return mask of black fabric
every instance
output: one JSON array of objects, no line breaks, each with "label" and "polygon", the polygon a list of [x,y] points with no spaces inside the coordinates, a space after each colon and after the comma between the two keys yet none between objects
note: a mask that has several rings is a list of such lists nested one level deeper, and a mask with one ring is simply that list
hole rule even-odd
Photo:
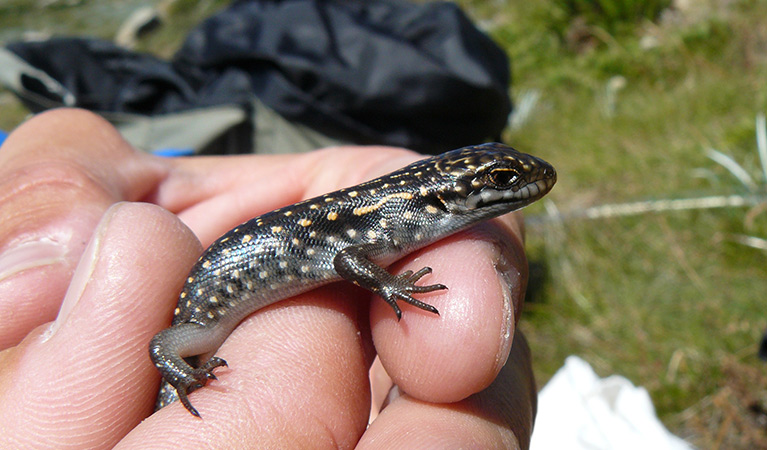
[{"label": "black fabric", "polygon": [[[150,55],[132,52],[117,46],[111,42],[94,39],[72,38],[54,38],[45,41],[31,42],[12,42],[5,47],[33,66],[43,71],[56,80],[74,96],[78,107],[103,112],[123,112],[150,115],[175,112],[197,106],[204,106],[205,97],[198,95],[185,78],[166,62]],[[26,89],[44,96],[63,105],[64,100],[46,90],[44,85],[36,84],[34,79],[26,77],[21,79]],[[48,108],[51,104],[30,104],[26,105],[35,112]],[[213,100],[217,105],[222,102]]]},{"label": "black fabric", "polygon": [[248,103],[254,96],[289,120],[303,123],[330,136],[353,142],[397,145],[434,153],[499,137],[512,106],[508,97],[509,71],[507,57],[490,39],[476,29],[455,5],[448,3],[414,4],[389,0],[355,1],[288,0],[282,1],[238,0],[194,29],[170,63],[150,56],[128,52],[106,42],[84,39],[58,39],[37,43],[12,43],[7,48],[55,78],[74,93],[79,106],[99,111],[126,112],[153,115],[218,104]]}]

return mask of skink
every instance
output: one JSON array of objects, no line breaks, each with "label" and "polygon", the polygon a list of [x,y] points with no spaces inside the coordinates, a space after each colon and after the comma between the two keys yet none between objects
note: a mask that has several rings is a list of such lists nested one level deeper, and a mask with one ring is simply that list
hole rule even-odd
[{"label": "skink", "polygon": [[199,417],[199,413],[190,403],[188,394],[216,378],[212,369],[227,365],[224,360],[215,356],[200,362],[198,356],[215,352],[235,327],[249,314],[271,304],[328,283],[343,279],[370,290],[385,300],[393,309],[398,319],[402,316],[397,301],[401,300],[437,315],[437,308],[416,299],[411,295],[447,288],[442,284],[421,285],[415,284],[432,270],[428,267],[393,275],[383,268],[402,256],[479,222],[519,209],[543,197],[556,183],[556,172],[552,166],[540,159],[497,143],[462,148],[416,162],[380,178],[288,206],[254,218],[226,233],[206,250],[192,269],[180,294],[171,327],[160,332],[150,341],[150,357],[164,379],[156,405],[157,410],[179,398],[189,412]]}]

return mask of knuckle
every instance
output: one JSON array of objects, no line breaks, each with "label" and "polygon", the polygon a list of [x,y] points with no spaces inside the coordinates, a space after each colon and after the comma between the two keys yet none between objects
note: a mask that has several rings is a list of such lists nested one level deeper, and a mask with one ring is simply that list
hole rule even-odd
[{"label": "knuckle", "polygon": [[91,203],[97,203],[100,209],[105,209],[112,201],[113,196],[82,168],[75,165],[59,162],[46,162],[32,164],[19,168],[7,174],[0,183],[0,217],[4,217],[0,227],[0,241],[6,241],[16,236],[22,236],[35,230],[44,227],[62,217],[69,216],[79,208]]}]

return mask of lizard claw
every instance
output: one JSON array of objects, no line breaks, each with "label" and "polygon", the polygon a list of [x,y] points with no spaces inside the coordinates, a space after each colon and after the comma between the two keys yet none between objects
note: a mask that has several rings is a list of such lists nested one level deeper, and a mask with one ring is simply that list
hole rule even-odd
[{"label": "lizard claw", "polygon": [[448,289],[444,284],[436,284],[419,286],[414,284],[424,276],[432,272],[431,267],[424,267],[416,272],[408,270],[398,275],[392,277],[392,282],[384,286],[381,292],[382,296],[393,309],[399,321],[401,318],[401,311],[396,302],[397,298],[423,310],[439,315],[438,310],[433,306],[416,299],[410,294],[415,293],[422,293]]},{"label": "lizard claw", "polygon": [[188,379],[184,381],[180,381],[175,387],[179,399],[186,409],[193,415],[197,417],[201,417],[198,411],[192,405],[188,397],[188,394],[206,385],[209,380],[216,380],[218,379],[212,371],[218,367],[227,366],[226,361],[221,358],[213,357],[192,372],[192,376]]}]

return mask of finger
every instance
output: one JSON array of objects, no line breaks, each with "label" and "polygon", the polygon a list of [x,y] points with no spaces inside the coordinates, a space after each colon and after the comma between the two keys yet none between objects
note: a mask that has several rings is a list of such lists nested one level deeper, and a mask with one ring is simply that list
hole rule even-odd
[{"label": "finger", "polygon": [[528,448],[536,406],[536,391],[533,378],[529,348],[521,333],[517,333],[508,362],[491,385],[483,391],[457,403],[445,404],[434,404],[421,401],[406,395],[396,396],[368,428],[359,443],[358,449],[425,448],[500,448],[507,449]]},{"label": "finger", "polygon": [[9,135],[0,152],[0,233],[0,318],[0,350],[16,343],[33,328],[54,318],[75,266],[96,225],[107,208],[116,201],[140,199],[162,178],[163,168],[136,153],[107,122],[95,115],[81,110],[56,110],[35,116]]},{"label": "finger", "polygon": [[443,240],[406,258],[389,270],[394,274],[406,270],[417,270],[424,266],[433,267],[433,273],[423,280],[424,284],[441,283],[447,285],[449,290],[420,295],[419,299],[439,309],[439,316],[423,312],[408,305],[403,305],[403,318],[398,323],[389,306],[374,297],[371,301],[372,334],[378,354],[386,370],[401,390],[418,399],[436,403],[458,401],[484,389],[494,380],[506,361],[512,342],[527,279],[527,265],[521,241],[519,225],[514,215],[490,223],[482,224]]},{"label": "finger", "polygon": [[120,444],[122,448],[227,448],[235,446],[261,448],[349,448],[355,444],[367,425],[370,402],[367,373],[372,355],[363,331],[358,328],[361,304],[351,299],[359,292],[351,287],[334,285],[322,288],[264,309],[241,323],[216,354],[228,361],[229,367],[216,370],[217,379],[189,396],[203,418],[194,417],[178,403],[172,404],[149,417]]},{"label": "finger", "polygon": [[[108,211],[78,266],[56,322],[46,327],[39,327],[19,345],[0,354],[0,448],[35,448],[39,446],[77,448],[110,448],[152,410],[159,378],[147,355],[147,344],[154,332],[170,320],[171,307],[188,269],[200,253],[199,242],[173,215],[157,207],[145,204],[120,203]],[[160,309],[168,313],[157,314]]]}]

